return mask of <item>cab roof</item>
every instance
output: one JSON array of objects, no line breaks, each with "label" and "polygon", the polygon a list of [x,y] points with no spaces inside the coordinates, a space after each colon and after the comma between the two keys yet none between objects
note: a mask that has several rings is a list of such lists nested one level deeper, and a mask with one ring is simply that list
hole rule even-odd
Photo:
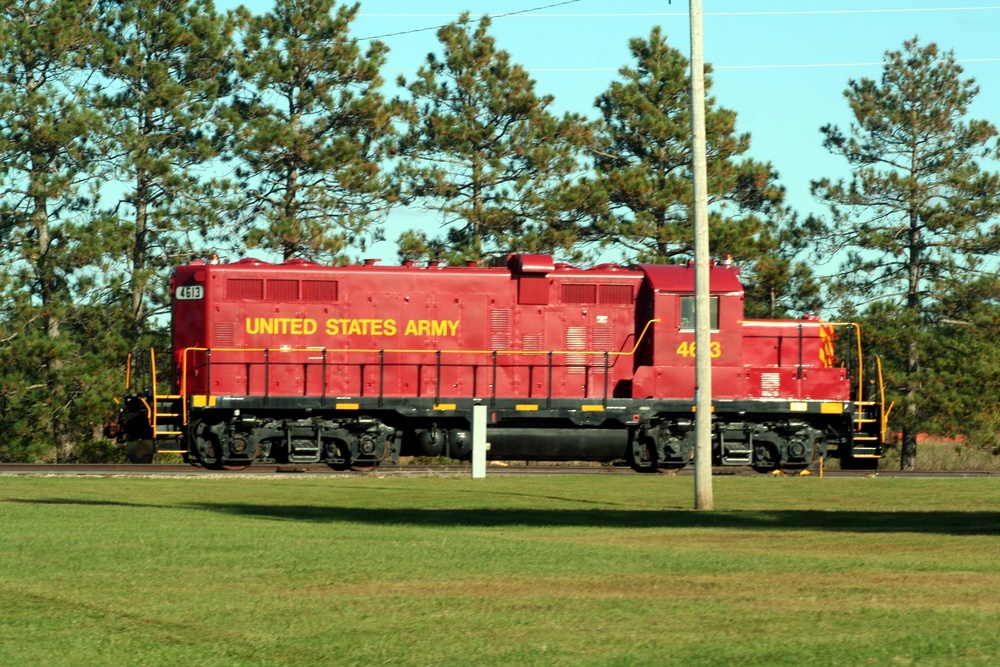
[{"label": "cab roof", "polygon": [[[693,293],[695,289],[695,271],[693,265],[658,265],[645,264],[638,266],[645,274],[650,286],[654,291],[674,293]],[[739,269],[734,266],[728,266],[713,264],[710,269],[710,293],[743,293],[743,287],[739,278]]]}]

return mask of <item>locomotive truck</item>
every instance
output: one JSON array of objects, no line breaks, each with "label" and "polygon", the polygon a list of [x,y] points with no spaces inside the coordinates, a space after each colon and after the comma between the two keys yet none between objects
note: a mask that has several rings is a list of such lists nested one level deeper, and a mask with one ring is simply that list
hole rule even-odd
[{"label": "locomotive truck", "polygon": [[486,405],[489,460],[626,462],[639,472],[681,468],[691,462],[695,448],[695,358],[704,352],[711,356],[713,465],[750,466],[760,471],[804,469],[821,457],[838,457],[843,468],[875,468],[881,455],[887,419],[878,359],[865,363],[858,326],[815,318],[758,320],[744,319],[744,292],[737,267],[725,260],[710,267],[711,343],[709,351],[695,349],[694,267],[690,265],[603,265],[586,269],[558,263],[545,254],[511,254],[501,266],[446,266],[436,261],[389,266],[370,260],[351,266],[326,266],[299,259],[277,264],[250,258],[221,263],[215,257],[178,266],[172,274],[172,353],[164,365],[154,351],[130,357],[117,430],[137,460],[150,460],[154,451],[180,451],[189,462],[212,468],[240,468],[256,463],[324,463],[336,468],[368,468],[406,456],[469,458],[473,406]]}]

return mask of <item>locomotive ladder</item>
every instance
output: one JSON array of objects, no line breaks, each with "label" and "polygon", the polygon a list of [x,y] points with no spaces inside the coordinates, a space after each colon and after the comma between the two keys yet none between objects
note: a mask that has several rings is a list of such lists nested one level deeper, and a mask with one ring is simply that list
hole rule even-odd
[{"label": "locomotive ladder", "polygon": [[[869,400],[859,389],[859,399],[854,402],[857,409],[857,416],[853,421],[853,428],[851,450],[851,455],[855,458],[880,458],[880,448],[885,439],[885,434],[889,412],[892,406],[885,410],[883,401]],[[876,356],[875,363],[878,396],[884,396],[884,388],[882,372],[881,359]]]},{"label": "locomotive ladder", "polygon": [[[137,366],[141,368],[142,375],[149,375],[143,379],[149,382],[148,389],[135,395],[144,407],[147,413],[147,419],[153,439],[164,438],[175,438],[183,435],[184,416],[181,410],[183,403],[181,394],[160,394],[157,389],[155,352],[150,348],[148,366],[141,362]],[[126,391],[131,391],[133,371],[133,353],[128,355],[128,366],[126,376]]]},{"label": "locomotive ladder", "polygon": [[181,395],[160,395],[154,393],[151,415],[151,424],[155,437],[176,437],[182,435],[182,413],[178,411]]}]

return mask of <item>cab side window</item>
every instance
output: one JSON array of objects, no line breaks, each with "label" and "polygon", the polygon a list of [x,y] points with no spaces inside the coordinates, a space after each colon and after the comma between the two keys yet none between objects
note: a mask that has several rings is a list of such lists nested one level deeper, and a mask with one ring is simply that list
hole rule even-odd
[{"label": "cab side window", "polygon": [[[680,330],[695,330],[695,297],[691,296],[683,296],[681,299],[681,317]],[[710,326],[713,331],[718,331],[719,327],[719,297],[710,297],[710,318],[711,322]]]}]

